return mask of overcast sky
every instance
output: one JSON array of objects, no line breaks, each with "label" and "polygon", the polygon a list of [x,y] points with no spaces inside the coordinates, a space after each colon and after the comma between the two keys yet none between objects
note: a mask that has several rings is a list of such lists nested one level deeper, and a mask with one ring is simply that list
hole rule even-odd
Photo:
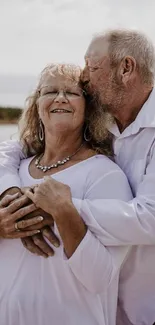
[{"label": "overcast sky", "polygon": [[144,31],[155,41],[155,0],[132,0],[128,1],[124,0],[0,0],[0,104],[11,105],[19,105],[23,106],[24,98],[34,86],[36,77],[44,66],[51,61],[62,61],[78,63],[83,66],[84,62],[83,57],[92,35],[96,32],[112,27],[127,27],[139,29]]}]

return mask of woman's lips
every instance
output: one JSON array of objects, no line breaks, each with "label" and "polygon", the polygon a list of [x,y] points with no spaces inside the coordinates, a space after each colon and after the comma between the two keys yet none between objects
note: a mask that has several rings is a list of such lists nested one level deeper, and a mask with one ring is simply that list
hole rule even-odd
[{"label": "woman's lips", "polygon": [[71,111],[63,109],[55,109],[49,112],[53,113],[71,113]]}]

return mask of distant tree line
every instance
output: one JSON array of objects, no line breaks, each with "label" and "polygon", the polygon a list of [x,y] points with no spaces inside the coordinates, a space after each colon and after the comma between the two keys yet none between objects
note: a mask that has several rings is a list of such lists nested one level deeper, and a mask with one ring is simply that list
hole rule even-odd
[{"label": "distant tree line", "polygon": [[21,108],[11,107],[0,107],[0,123],[17,123],[22,112],[22,109]]}]

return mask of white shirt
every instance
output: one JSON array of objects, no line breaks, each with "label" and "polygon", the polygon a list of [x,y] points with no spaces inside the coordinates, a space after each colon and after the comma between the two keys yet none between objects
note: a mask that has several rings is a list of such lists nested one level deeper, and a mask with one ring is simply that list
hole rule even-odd
[{"label": "white shirt", "polygon": [[[131,185],[135,198],[129,202],[123,202],[116,199],[99,201],[97,199],[92,201],[75,199],[74,203],[79,211],[79,213],[83,213],[83,217],[90,230],[93,230],[93,226],[97,223],[100,230],[100,226],[104,231],[104,237],[103,241],[105,245],[124,245],[128,244],[135,245],[145,245],[145,247],[134,248],[128,261],[125,265],[121,275],[120,290],[120,300],[124,302],[124,308],[131,322],[135,325],[151,325],[155,320],[155,225],[155,90],[153,90],[149,98],[142,108],[134,122],[120,134],[116,126],[114,126],[112,131],[114,135],[114,148],[116,161],[126,174]],[[10,165],[16,174],[17,172],[16,166],[14,166],[14,162],[17,158],[8,155],[8,157],[5,161],[8,167],[0,167],[0,175],[7,173]],[[0,152],[0,162],[2,165],[4,160]],[[8,184],[5,184],[5,188],[11,186],[8,180]],[[17,144],[13,144],[12,148],[16,149]],[[11,145],[9,142],[8,146],[11,151]],[[17,146],[17,153],[19,156],[19,151]],[[94,221],[94,215],[98,218]],[[2,150],[5,151],[4,145]]]},{"label": "white shirt", "polygon": [[97,219],[99,223],[106,231],[105,238],[103,242],[108,245],[116,245],[121,243],[141,244],[145,244],[145,246],[134,247],[130,253],[127,260],[122,269],[120,277],[119,292],[120,307],[121,307],[118,321],[118,325],[121,325],[121,320],[123,325],[133,324],[136,325],[152,325],[155,321],[155,228],[155,90],[153,90],[149,98],[139,113],[135,121],[121,134],[115,124],[111,130],[114,135],[114,144],[115,160],[127,175],[135,197],[131,202],[125,203],[114,200],[102,202],[102,206],[100,208],[97,202],[83,202],[82,207],[83,211],[89,210],[89,220],[85,218],[87,225],[92,219],[91,212],[96,213],[101,209],[101,217]]},{"label": "white shirt", "polygon": [[[119,270],[126,257],[129,250],[127,246],[115,247],[105,247],[102,242],[103,234],[102,228],[98,229],[97,223],[92,232],[88,229],[87,233],[74,253],[68,260],[64,254],[62,241],[59,248],[55,249],[55,256],[47,259],[35,255],[26,250],[19,239],[10,240],[4,239],[0,239],[0,259],[1,263],[0,272],[0,325],[7,325],[80,325],[115,325],[118,293]],[[127,201],[133,197],[125,175],[119,167],[106,157],[102,155],[97,155],[57,173],[51,177],[70,186],[72,195],[75,199],[88,199],[91,201],[96,198],[99,200],[115,198],[119,200],[123,200]],[[36,179],[32,178],[29,173],[28,168],[31,158],[22,161],[19,172],[22,186],[30,186],[36,183]],[[54,230],[58,237],[60,237],[56,225]],[[37,183],[41,183],[44,179],[37,179]],[[120,183],[120,188],[116,185]],[[94,220],[97,216],[98,215],[94,215]]]},{"label": "white shirt", "polygon": [[[128,178],[134,195],[138,200],[139,206],[136,203],[137,217],[142,226],[148,233],[151,227],[155,239],[155,91],[154,89],[148,100],[144,105],[134,122],[121,134],[120,133],[116,125],[115,125],[111,131],[114,135],[114,143],[115,161],[123,170],[126,174]],[[151,246],[142,246],[133,248],[122,270],[120,278],[119,296],[121,308],[125,310],[131,322],[135,325],[152,325],[155,321],[155,245]],[[122,312],[122,315],[124,322],[123,324],[128,325],[124,312]],[[118,321],[118,325],[120,325],[119,320]]]},{"label": "white shirt", "polygon": [[22,152],[22,148],[19,142],[14,140],[11,140],[0,143],[0,193],[3,193],[7,188],[14,187],[21,187],[21,181],[20,183],[19,172],[18,174],[21,159],[25,158],[24,154]]}]

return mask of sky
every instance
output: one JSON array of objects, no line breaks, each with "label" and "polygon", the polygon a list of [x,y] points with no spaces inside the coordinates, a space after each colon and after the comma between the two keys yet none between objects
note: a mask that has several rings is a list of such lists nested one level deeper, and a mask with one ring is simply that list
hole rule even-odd
[{"label": "sky", "polygon": [[23,107],[25,98],[29,95],[35,86],[40,71],[50,62],[72,62],[84,66],[84,55],[92,36],[96,33],[104,30],[108,28],[129,28],[142,30],[151,37],[155,44],[155,0],[88,0],[0,0],[0,105],[18,106]]}]

